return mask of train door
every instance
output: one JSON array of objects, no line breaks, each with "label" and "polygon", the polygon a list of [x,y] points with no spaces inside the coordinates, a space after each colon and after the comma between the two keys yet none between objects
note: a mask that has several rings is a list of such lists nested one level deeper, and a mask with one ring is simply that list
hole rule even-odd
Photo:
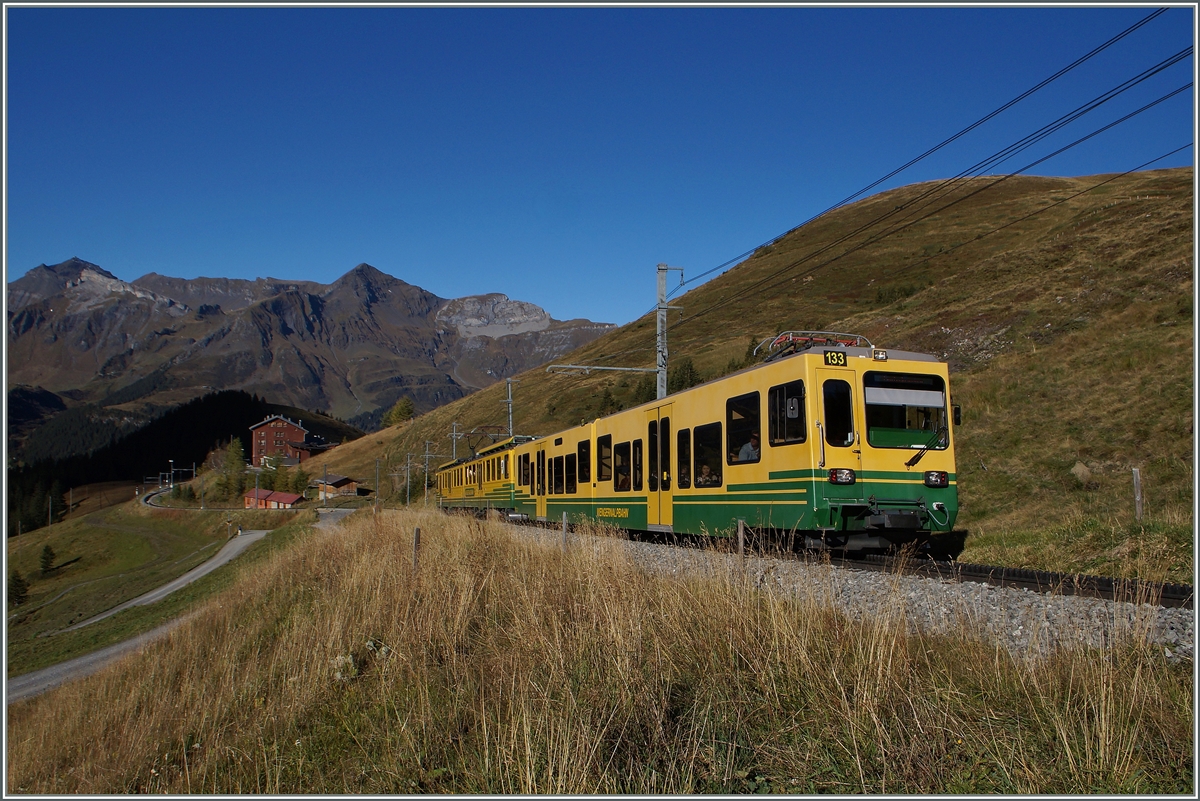
[{"label": "train door", "polygon": [[673,514],[673,475],[671,470],[672,458],[671,448],[673,433],[671,424],[672,404],[668,404],[646,411],[647,451],[647,526],[650,531],[672,532]]},{"label": "train door", "polygon": [[[816,480],[824,483],[824,494],[833,501],[842,500],[862,502],[863,498],[861,439],[856,423],[855,404],[855,373],[851,370],[827,370],[818,369],[816,373],[820,391],[818,396],[816,425],[819,439],[817,447],[819,469]],[[830,477],[833,470],[839,471],[831,482]]]},{"label": "train door", "polygon": [[536,454],[535,475],[536,519],[544,521],[546,519],[547,507],[546,489],[547,485],[547,466],[546,453],[544,449],[539,449]]}]

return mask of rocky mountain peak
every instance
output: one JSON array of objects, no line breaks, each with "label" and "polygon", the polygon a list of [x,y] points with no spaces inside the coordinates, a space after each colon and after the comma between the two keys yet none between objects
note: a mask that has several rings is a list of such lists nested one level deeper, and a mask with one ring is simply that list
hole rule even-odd
[{"label": "rocky mountain peak", "polygon": [[532,303],[511,300],[504,294],[492,293],[450,300],[438,310],[436,317],[437,324],[444,328],[455,328],[459,336],[465,338],[482,336],[495,337],[539,331],[549,328],[553,320],[546,311]]},{"label": "rocky mountain peak", "polygon": [[348,289],[365,299],[374,300],[376,296],[386,293],[388,289],[411,286],[405,282],[386,274],[369,264],[361,263],[328,286],[330,293]]},{"label": "rocky mountain peak", "polygon": [[24,276],[8,284],[8,307],[11,312],[60,293],[70,285],[79,281],[85,272],[90,273],[97,279],[118,280],[114,275],[94,264],[73,256],[71,259],[55,265],[42,264],[30,270]]}]

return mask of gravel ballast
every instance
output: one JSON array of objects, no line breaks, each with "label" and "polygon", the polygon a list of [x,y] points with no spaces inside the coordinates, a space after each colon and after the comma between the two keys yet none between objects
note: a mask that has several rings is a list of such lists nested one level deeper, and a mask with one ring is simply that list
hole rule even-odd
[{"label": "gravel ballast", "polygon": [[[743,562],[747,578],[761,588],[797,595],[838,608],[853,618],[904,613],[909,630],[949,634],[965,631],[1004,645],[1014,656],[1043,657],[1058,648],[1102,648],[1129,637],[1161,647],[1167,660],[1192,660],[1194,644],[1194,610],[1110,601],[1071,595],[1045,594],[1022,589],[835,567],[825,563],[747,556]],[[629,551],[639,567],[671,575],[735,570],[739,556],[643,542],[628,542]]]}]

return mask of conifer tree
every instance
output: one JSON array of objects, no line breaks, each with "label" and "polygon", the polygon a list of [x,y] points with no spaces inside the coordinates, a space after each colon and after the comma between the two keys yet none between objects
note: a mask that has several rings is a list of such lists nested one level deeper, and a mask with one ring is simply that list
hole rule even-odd
[{"label": "conifer tree", "polygon": [[43,575],[47,574],[53,566],[56,556],[52,547],[47,543],[43,549],[40,556],[40,563],[41,571]]},{"label": "conifer tree", "polygon": [[634,390],[633,401],[635,405],[657,399],[657,381],[656,377],[650,374],[645,374],[639,381]]},{"label": "conifer tree", "polygon": [[27,600],[28,596],[28,583],[15,568],[10,575],[7,590],[7,602],[13,606],[19,606]]},{"label": "conifer tree", "polygon": [[298,467],[292,477],[291,491],[297,494],[304,495],[311,477],[302,467]]},{"label": "conifer tree", "polygon": [[272,489],[283,492],[291,492],[292,478],[291,472],[285,464],[281,463],[273,470],[272,483]]},{"label": "conifer tree", "polygon": [[683,357],[669,373],[667,390],[670,395],[701,383],[701,377],[690,357]]},{"label": "conifer tree", "polygon": [[241,496],[245,486],[245,477],[244,472],[246,467],[243,448],[240,438],[234,437],[226,448],[217,485],[218,492],[227,499],[233,499]]},{"label": "conifer tree", "polygon": [[382,421],[384,427],[392,427],[408,420],[412,418],[415,412],[415,408],[412,400],[406,396],[400,398],[384,416]]}]

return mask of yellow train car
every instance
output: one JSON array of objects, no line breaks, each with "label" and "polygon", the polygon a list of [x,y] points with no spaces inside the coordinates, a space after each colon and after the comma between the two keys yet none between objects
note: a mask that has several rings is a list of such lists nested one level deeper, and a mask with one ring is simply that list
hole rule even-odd
[{"label": "yellow train car", "polygon": [[[739,519],[755,529],[794,534],[813,547],[886,548],[952,530],[958,510],[952,427],[958,415],[950,403],[948,366],[929,354],[880,350],[862,336],[829,332],[786,332],[764,344],[767,360],[744,370],[547,437],[499,443],[460,463],[445,466],[438,476],[439,503],[448,507],[501,508],[515,516],[543,521],[594,520],[648,532],[725,535],[735,530]],[[487,463],[511,458],[509,468],[486,468]]]},{"label": "yellow train car", "polygon": [[518,444],[533,439],[530,437],[511,437],[480,449],[473,456],[443,464],[438,469],[435,484],[439,505],[449,508],[462,508],[511,510],[516,502],[513,477],[515,462],[512,449]]}]

